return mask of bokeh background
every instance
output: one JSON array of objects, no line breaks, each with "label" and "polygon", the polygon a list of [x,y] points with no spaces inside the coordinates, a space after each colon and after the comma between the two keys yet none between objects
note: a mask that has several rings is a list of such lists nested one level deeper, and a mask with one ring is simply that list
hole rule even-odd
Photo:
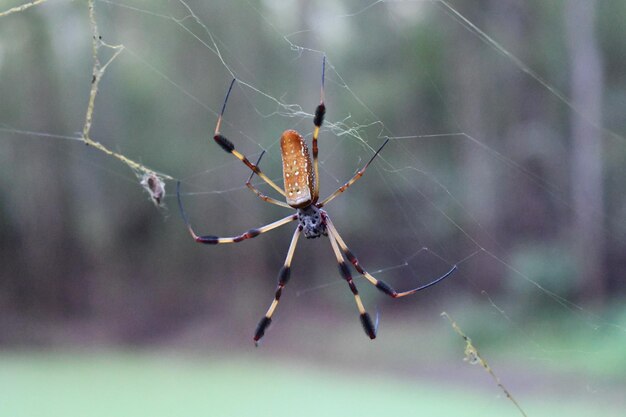
[{"label": "bokeh background", "polygon": [[[92,34],[87,1],[50,0],[0,17],[0,407],[2,416],[357,415],[505,416],[521,414],[483,367],[463,361],[465,343],[440,313],[449,313],[528,415],[624,416],[626,408],[626,170],[626,4],[621,0],[521,1],[517,0],[437,1],[145,1],[133,0],[95,1],[96,22],[103,42],[125,48],[101,76],[90,136],[108,148],[168,176],[164,206],[156,207],[140,184],[141,177],[118,160],[81,143],[93,73]],[[363,334],[350,292],[340,277],[327,239],[300,242],[293,264],[293,273],[270,330],[258,349],[252,343],[253,330],[269,304],[294,226],[288,226],[237,245],[203,246],[192,241],[179,215],[174,190],[180,180],[182,200],[198,233],[230,236],[286,216],[286,210],[263,203],[243,186],[250,172],[210,140],[230,79],[237,78],[221,130],[253,161],[265,150],[261,166],[271,178],[281,181],[279,135],[293,127],[310,139],[313,110],[319,101],[322,56],[327,56],[325,91],[328,120],[320,135],[321,195],[328,195],[358,170],[387,137],[392,141],[359,182],[327,207],[339,231],[367,269],[401,290],[424,284],[457,264],[458,272],[434,288],[402,300],[390,300],[359,277],[356,281],[369,312],[379,319],[379,337],[372,342]],[[0,14],[25,2],[1,0]],[[102,46],[98,56],[104,64],[115,52]],[[274,192],[255,179],[263,193]]]}]

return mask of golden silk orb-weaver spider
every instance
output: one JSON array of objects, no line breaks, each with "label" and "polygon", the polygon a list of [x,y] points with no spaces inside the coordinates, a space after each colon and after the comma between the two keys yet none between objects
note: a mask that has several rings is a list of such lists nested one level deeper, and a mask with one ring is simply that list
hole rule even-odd
[{"label": "golden silk orb-weaver spider", "polygon": [[[232,80],[225,98],[215,129],[214,140],[224,150],[243,162],[252,172],[246,183],[247,187],[261,199],[269,203],[283,207],[297,209],[295,213],[267,225],[249,230],[239,235],[231,237],[221,237],[210,235],[201,236],[196,234],[191,226],[180,197],[180,181],[177,185],[177,197],[181,215],[191,235],[196,242],[206,244],[216,244],[237,243],[257,236],[296,220],[298,224],[295,230],[283,265],[279,272],[274,298],[264,316],[259,322],[253,337],[255,344],[262,338],[271,322],[283,291],[290,278],[291,264],[299,237],[302,233],[307,239],[328,236],[342,276],[346,281],[354,297],[365,333],[373,340],[376,336],[377,329],[364,307],[348,267],[344,259],[344,255],[361,275],[382,292],[393,298],[398,298],[413,294],[436,284],[451,275],[457,269],[456,265],[443,275],[427,284],[407,291],[399,292],[386,283],[376,278],[362,268],[357,258],[349,249],[335,227],[326,211],[322,208],[361,178],[368,167],[389,141],[385,141],[366,164],[349,180],[319,203],[318,147],[318,136],[325,117],[324,91],[325,57],[322,64],[321,99],[313,117],[314,129],[312,137],[312,160],[304,138],[294,130],[286,130],[281,136],[280,140],[283,169],[284,190],[263,173],[258,166],[264,153],[263,151],[256,164],[252,164],[246,156],[236,150],[232,142],[221,134],[220,128],[227,102],[236,79]],[[286,202],[281,201],[265,195],[252,185],[251,181],[254,173],[285,198]]]}]

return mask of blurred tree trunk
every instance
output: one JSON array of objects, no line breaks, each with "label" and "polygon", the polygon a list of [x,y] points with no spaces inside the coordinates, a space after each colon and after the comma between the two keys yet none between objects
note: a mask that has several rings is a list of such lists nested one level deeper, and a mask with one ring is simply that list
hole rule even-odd
[{"label": "blurred tree trunk", "polygon": [[595,0],[571,0],[565,3],[566,35],[571,67],[571,89],[572,105],[581,112],[571,112],[572,159],[571,181],[574,213],[573,238],[574,252],[580,264],[579,291],[584,298],[600,305],[605,297],[606,284],[604,263],[605,241],[602,219],[604,197],[602,178],[602,144],[601,131],[598,127],[601,123],[601,109],[603,82],[601,58],[594,31]]},{"label": "blurred tree trunk", "polygon": [[[9,200],[18,238],[14,244],[17,249],[16,259],[12,259],[13,269],[7,275],[13,282],[11,301],[15,311],[49,317],[67,317],[88,310],[88,289],[80,274],[84,254],[73,232],[76,228],[71,198],[71,190],[68,184],[69,170],[68,156],[61,146],[35,141],[14,142],[11,173],[15,175],[12,181]],[[23,50],[24,66],[18,70],[24,74],[24,84],[21,88],[19,98],[15,99],[15,106],[22,106],[23,114],[29,114],[28,119],[21,120],[20,126],[27,126],[32,130],[44,132],[65,132],[63,106],[45,106],[59,100],[58,79],[48,27],[43,17],[33,14],[29,27],[37,30],[30,30],[28,47]]]},{"label": "blurred tree trunk", "polygon": [[[448,60],[453,78],[450,82],[453,95],[450,99],[454,104],[455,123],[461,131],[476,139],[490,148],[495,147],[491,140],[493,136],[485,112],[487,105],[485,98],[484,61],[480,55],[484,48],[476,38],[468,35],[466,28],[459,26],[454,35],[455,39],[449,43],[457,46],[450,54]],[[480,246],[490,251],[496,250],[494,246],[498,220],[498,208],[496,194],[496,178],[495,168],[482,149],[469,140],[462,150],[461,160],[464,195],[464,204],[467,209],[468,219],[464,222],[466,230]],[[501,267],[488,257],[480,257],[466,267],[471,268],[468,273],[480,280],[481,285],[488,290],[495,286]],[[479,27],[483,26],[484,11],[489,5],[487,1],[480,1],[466,9],[461,8],[460,12]],[[477,247],[473,244],[467,251],[475,251]]]}]

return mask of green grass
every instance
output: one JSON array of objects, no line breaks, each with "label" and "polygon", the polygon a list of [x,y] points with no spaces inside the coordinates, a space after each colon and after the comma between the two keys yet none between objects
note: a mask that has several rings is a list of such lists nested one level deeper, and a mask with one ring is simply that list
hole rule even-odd
[{"label": "green grass", "polygon": [[[120,353],[109,352],[68,354],[48,353],[0,353],[0,415],[13,417],[186,416],[274,416],[326,416],[377,416],[516,416],[521,415],[512,403],[506,399],[494,384],[491,390],[462,385],[454,381],[450,383],[373,374],[366,371],[348,371],[284,361],[262,359],[255,355],[227,355],[204,357],[193,356],[185,357],[162,354]],[[604,417],[626,415],[626,411],[617,405],[595,403],[576,398],[548,399],[518,395],[517,399],[529,416],[592,416],[601,412]]]}]

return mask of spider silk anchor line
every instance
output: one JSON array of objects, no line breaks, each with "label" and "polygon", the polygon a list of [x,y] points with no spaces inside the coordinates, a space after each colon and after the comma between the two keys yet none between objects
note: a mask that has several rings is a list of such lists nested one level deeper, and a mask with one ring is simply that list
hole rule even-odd
[{"label": "spider silk anchor line", "polygon": [[[251,163],[247,157],[235,149],[234,144],[221,133],[220,129],[227,102],[236,80],[231,81],[216,126],[213,139],[223,150],[237,158],[252,171],[245,185],[262,200],[272,204],[287,208],[296,209],[296,213],[259,228],[251,229],[237,236],[227,237],[196,234],[191,226],[188,216],[183,207],[180,192],[180,181],[177,185],[177,198],[181,215],[191,235],[196,242],[210,245],[242,242],[297,220],[298,224],[295,230],[283,265],[279,272],[274,298],[264,316],[258,324],[253,339],[257,345],[272,321],[272,317],[279,303],[282,293],[290,278],[291,264],[300,235],[308,239],[328,236],[341,275],[348,285],[354,297],[361,323],[366,335],[375,340],[377,328],[364,306],[343,255],[361,275],[382,292],[393,298],[399,298],[410,295],[435,285],[449,276],[457,269],[456,265],[443,275],[424,285],[407,291],[399,292],[388,284],[376,278],[362,268],[358,259],[350,250],[339,234],[326,211],[322,208],[361,178],[367,169],[389,141],[389,138],[381,145],[371,158],[352,178],[319,203],[318,136],[325,117],[324,90],[325,56],[322,65],[322,83],[320,104],[316,108],[313,119],[314,129],[312,137],[312,159],[304,139],[296,130],[286,130],[280,137],[284,188],[280,187],[260,170],[259,164],[264,152],[260,156],[256,164]],[[255,174],[285,198],[286,203],[263,194],[250,183]]]}]

